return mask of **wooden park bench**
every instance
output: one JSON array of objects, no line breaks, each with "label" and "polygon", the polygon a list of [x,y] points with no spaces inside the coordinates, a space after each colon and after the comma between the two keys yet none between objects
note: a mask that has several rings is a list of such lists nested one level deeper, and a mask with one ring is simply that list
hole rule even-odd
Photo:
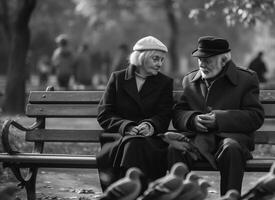
[{"label": "wooden park bench", "polygon": [[[46,127],[47,119],[50,118],[96,118],[97,114],[97,106],[103,93],[102,91],[51,91],[49,89],[46,91],[32,91],[29,96],[28,103],[26,107],[26,116],[34,118],[34,123],[31,127],[26,127],[12,120],[8,120],[4,122],[2,130],[2,142],[5,153],[0,153],[0,162],[3,162],[3,167],[9,167],[20,182],[20,185],[26,189],[28,200],[34,200],[36,197],[36,181],[37,173],[39,168],[97,168],[96,159],[94,155],[89,155],[51,154],[43,153],[44,144],[47,142],[75,142],[98,143],[100,134],[108,134],[103,132],[98,126],[90,130],[70,130],[62,128],[60,129],[50,129]],[[33,142],[33,149],[32,153],[25,153],[14,150],[9,141],[10,130],[11,126],[26,132],[25,139],[28,142]],[[275,90],[262,90],[260,94],[260,98],[265,110],[265,115],[266,119],[271,118],[275,118]],[[258,157],[247,162],[246,171],[268,171],[272,163],[275,161],[275,157]],[[275,130],[271,131],[257,131],[256,136],[256,144],[275,144]],[[206,163],[198,163],[195,167],[196,170],[214,170]],[[29,173],[26,177],[21,174],[21,168],[27,168]],[[174,94],[175,99],[179,98],[181,91],[175,91]]]}]

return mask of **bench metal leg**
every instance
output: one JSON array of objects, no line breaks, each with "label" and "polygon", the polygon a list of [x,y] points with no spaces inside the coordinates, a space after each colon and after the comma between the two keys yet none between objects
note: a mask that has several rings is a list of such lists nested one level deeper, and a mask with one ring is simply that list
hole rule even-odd
[{"label": "bench metal leg", "polygon": [[28,173],[26,177],[25,178],[23,177],[19,167],[13,166],[9,166],[16,177],[16,178],[21,182],[17,185],[22,188],[25,187],[27,195],[27,200],[36,200],[36,180],[38,169],[39,168],[30,168],[28,169]]},{"label": "bench metal leg", "polygon": [[36,181],[37,173],[37,169],[33,169],[36,171],[34,172],[33,170],[31,174],[32,174],[29,180],[26,182],[25,187],[27,195],[27,200],[35,200],[36,198]]}]

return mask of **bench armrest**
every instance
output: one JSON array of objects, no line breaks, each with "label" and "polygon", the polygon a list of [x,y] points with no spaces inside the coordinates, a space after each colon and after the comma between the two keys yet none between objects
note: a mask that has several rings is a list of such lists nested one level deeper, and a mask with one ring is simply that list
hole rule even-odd
[{"label": "bench armrest", "polygon": [[15,154],[20,152],[18,151],[13,149],[10,144],[9,140],[9,136],[10,132],[9,130],[11,125],[22,131],[31,131],[39,127],[43,122],[43,120],[39,120],[37,121],[29,127],[25,127],[17,122],[13,120],[9,119],[10,120],[5,120],[3,124],[1,137],[2,141],[2,143],[4,151],[10,154]]}]

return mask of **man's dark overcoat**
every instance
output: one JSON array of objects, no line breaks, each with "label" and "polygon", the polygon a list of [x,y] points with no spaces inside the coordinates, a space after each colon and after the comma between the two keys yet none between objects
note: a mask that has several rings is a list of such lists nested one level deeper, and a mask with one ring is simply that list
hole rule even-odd
[{"label": "man's dark overcoat", "polygon": [[[225,70],[221,76],[214,81],[210,87],[206,96],[203,95],[203,83],[200,71],[196,70],[190,73],[183,78],[183,93],[180,100],[174,107],[173,122],[174,127],[178,130],[192,132],[188,125],[188,120],[196,113],[207,113],[211,111],[215,113],[218,130],[215,130],[214,134],[220,138],[232,138],[239,142],[247,154],[247,158],[251,157],[249,151],[254,150],[254,131],[258,129],[263,124],[264,116],[264,112],[259,99],[259,86],[257,76],[253,71],[244,69],[237,67],[231,60],[225,65]],[[204,148],[206,151],[213,148],[209,146]],[[203,145],[208,144],[206,141]]]},{"label": "man's dark overcoat", "polygon": [[[127,69],[113,73],[110,78],[107,87],[98,107],[98,121],[101,126],[106,132],[119,133],[123,136],[121,139],[110,143],[102,138],[101,139],[102,148],[97,157],[99,168],[105,169],[108,168],[132,167],[133,163],[143,170],[146,175],[159,176],[165,173],[167,162],[166,158],[167,150],[167,144],[160,139],[157,134],[166,132],[170,122],[173,103],[173,80],[159,72],[156,76],[151,76],[147,78],[140,91],[137,90],[137,86],[135,78],[135,66],[129,66]],[[138,136],[124,136],[125,128],[130,125],[136,126],[144,121],[150,122],[153,126],[155,131],[153,136],[148,137]],[[140,146],[135,149],[125,149],[128,143],[133,140],[139,140]]]}]

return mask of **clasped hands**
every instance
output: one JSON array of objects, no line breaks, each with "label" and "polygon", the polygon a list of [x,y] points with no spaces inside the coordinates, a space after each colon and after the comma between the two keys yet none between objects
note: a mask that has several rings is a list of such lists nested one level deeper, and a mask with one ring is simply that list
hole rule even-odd
[{"label": "clasped hands", "polygon": [[126,135],[136,135],[149,136],[153,135],[154,131],[154,129],[152,125],[151,125],[147,122],[142,122],[142,123],[136,126],[130,126],[127,128]]},{"label": "clasped hands", "polygon": [[196,115],[194,119],[194,124],[197,131],[203,132],[207,132],[210,130],[208,129],[213,129],[217,128],[216,118],[216,114],[212,112],[208,112],[210,113]]}]

